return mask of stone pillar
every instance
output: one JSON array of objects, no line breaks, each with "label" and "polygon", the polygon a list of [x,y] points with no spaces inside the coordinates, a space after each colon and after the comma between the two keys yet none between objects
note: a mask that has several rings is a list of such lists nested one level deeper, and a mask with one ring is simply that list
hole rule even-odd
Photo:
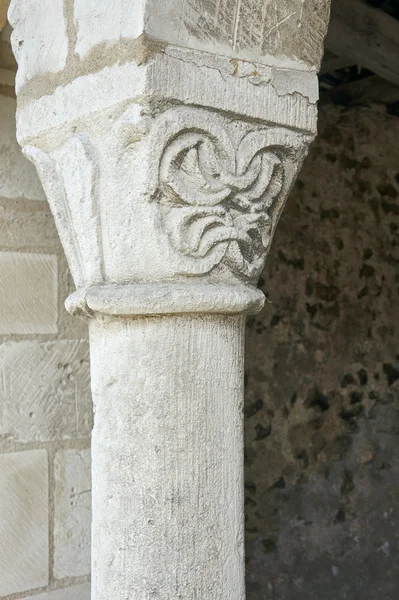
[{"label": "stone pillar", "polygon": [[243,0],[40,0],[12,0],[9,17],[14,28],[13,47],[18,63],[18,141],[39,170],[78,291],[66,301],[69,312],[89,318],[92,382],[95,411],[92,451],[93,465],[92,600],[197,599],[242,600],[244,595],[243,470],[243,341],[245,314],[260,311],[264,298],[256,286],[284,203],[316,131],[317,73],[328,16],[329,1],[297,0],[286,2]]}]

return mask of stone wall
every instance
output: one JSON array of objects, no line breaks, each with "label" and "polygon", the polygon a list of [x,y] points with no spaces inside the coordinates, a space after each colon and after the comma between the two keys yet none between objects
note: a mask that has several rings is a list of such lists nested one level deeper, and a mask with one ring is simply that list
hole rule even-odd
[{"label": "stone wall", "polygon": [[71,279],[50,212],[34,168],[22,155],[16,141],[15,122],[15,101],[10,94],[0,99],[0,597],[39,600],[89,600],[90,546],[90,434],[92,423],[92,411],[89,387],[89,362],[86,326],[68,315],[62,304],[72,287]]},{"label": "stone wall", "polygon": [[331,106],[322,108],[319,122],[320,136],[313,147],[281,219],[261,285],[270,300],[262,314],[248,321],[246,381],[246,485],[247,577],[248,600],[393,600],[398,597],[399,583],[399,207],[399,118],[387,115],[384,108],[343,109]]},{"label": "stone wall", "polygon": [[[248,600],[395,600],[399,586],[399,359],[398,350],[399,170],[396,147],[399,134],[399,120],[379,108],[345,110],[332,106],[321,109],[320,134],[286,207],[261,284],[269,300],[262,314],[248,321],[246,383],[246,483],[247,577]],[[32,167],[22,157],[15,142],[14,99],[0,97],[0,490],[0,598],[39,600],[88,600],[90,505],[89,446],[91,418],[86,327],[67,315],[62,303],[73,286],[46,201]]]}]

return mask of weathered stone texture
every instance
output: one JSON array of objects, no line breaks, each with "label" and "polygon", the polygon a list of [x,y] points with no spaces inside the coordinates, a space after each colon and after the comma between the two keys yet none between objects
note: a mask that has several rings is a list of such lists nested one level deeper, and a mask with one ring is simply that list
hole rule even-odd
[{"label": "weathered stone texture", "polygon": [[16,81],[16,92],[28,81],[37,75],[44,75],[48,73],[56,73],[62,70],[65,66],[68,53],[68,41],[64,11],[64,0],[58,0],[16,0],[12,0],[8,14],[10,22],[15,28],[12,36],[13,50],[19,65]]},{"label": "weathered stone texture", "polygon": [[90,584],[85,584],[77,586],[61,589],[31,597],[22,600],[90,600]]},{"label": "weathered stone texture", "polygon": [[93,396],[96,414],[92,438],[93,468],[93,496],[92,547],[94,571],[92,575],[92,599],[103,600],[120,598],[169,600],[178,598],[187,599],[244,600],[244,525],[242,517],[243,483],[241,394],[244,322],[243,316],[198,315],[175,315],[161,317],[106,320],[91,320],[90,327]]},{"label": "weathered stone texture", "polygon": [[248,600],[395,600],[399,589],[399,306],[398,302],[399,228],[399,169],[396,150],[399,136],[399,120],[379,109],[326,107],[320,111],[320,132],[281,219],[261,285],[271,301],[260,316],[250,319],[247,326],[246,407],[246,482],[247,586]]},{"label": "weathered stone texture", "polygon": [[2,95],[0,103],[0,196],[7,198],[24,198],[34,200],[45,200],[45,196],[34,167],[29,162],[23,155],[16,139],[16,130],[15,119],[16,103],[15,99],[3,97]]},{"label": "weathered stone texture", "polygon": [[242,57],[273,65],[286,66],[296,65],[306,69],[315,68],[321,58],[322,44],[329,16],[329,0],[308,0],[301,2],[266,0],[262,2],[257,0],[113,0],[107,3],[97,3],[84,0],[75,0],[74,15],[78,33],[76,50],[82,58],[98,44],[105,42],[115,42],[122,38],[137,38],[142,32],[159,41],[233,57]]},{"label": "weathered stone texture", "polygon": [[107,2],[99,2],[95,0],[75,0],[73,10],[77,33],[77,41],[75,50],[81,58],[85,57],[89,51],[97,45],[104,42],[117,42],[122,38],[135,38],[139,37],[143,30],[143,8],[144,4],[143,0],[110,0]]},{"label": "weathered stone texture", "polygon": [[43,450],[31,451],[0,455],[0,597],[47,585],[49,568],[48,555],[48,477],[47,451]]},{"label": "weathered stone texture", "polygon": [[90,573],[90,538],[91,516],[91,476],[90,449],[83,450],[61,450],[56,453],[54,469],[55,475],[55,492],[54,557],[54,576],[58,579],[85,575]]},{"label": "weathered stone texture", "polygon": [[52,334],[57,333],[58,304],[57,265],[57,257],[49,255],[9,252],[0,252],[0,334]]},{"label": "weathered stone texture", "polygon": [[[307,0],[301,3],[288,0],[265,0],[261,2],[257,0],[176,0],[172,3],[161,0],[148,1],[148,10],[157,15],[156,19],[150,19],[147,26],[149,34],[158,39],[164,39],[182,46],[186,46],[230,56],[250,58],[264,63],[282,66],[297,63],[306,68],[315,68],[321,58],[322,41],[326,32],[329,15],[329,0]],[[164,23],[170,23],[170,27],[166,27]]]},{"label": "weathered stone texture", "polygon": [[0,245],[1,249],[25,251],[26,252],[34,248],[36,252],[45,253],[50,251],[55,253],[60,251],[60,242],[48,204],[44,202],[28,201],[21,199],[12,200],[5,198],[0,200]]},{"label": "weathered stone texture", "polygon": [[0,346],[0,434],[15,441],[47,441],[86,437],[90,435],[92,419],[91,399],[89,385],[89,363],[87,342],[78,340],[42,343],[36,341],[28,342],[9,342]]},{"label": "weathered stone texture", "polygon": [[[34,168],[22,155],[16,141],[14,109],[9,121],[5,119],[0,125],[0,143],[9,138],[10,144],[4,146],[4,161],[0,160],[0,182],[2,166],[6,165],[10,170],[4,173],[6,187],[9,191],[12,182],[12,196],[23,196],[19,198],[8,197],[6,190],[0,191],[0,247],[2,251],[16,250],[29,253],[29,260],[23,259],[27,255],[14,253],[18,264],[14,264],[9,260],[0,273],[0,284],[2,288],[0,310],[0,334],[52,334],[58,332],[59,337],[70,339],[79,339],[87,336],[87,326],[84,321],[71,317],[64,309],[63,305],[65,298],[76,289],[73,284],[50,209],[46,201],[26,200],[32,197],[45,200],[43,191]],[[6,113],[11,99],[0,96],[0,112]],[[34,253],[58,255],[46,258],[38,256]],[[17,151],[20,161],[10,160]],[[51,261],[51,270],[47,269],[45,264]],[[33,269],[27,268],[29,262],[33,264]]]}]

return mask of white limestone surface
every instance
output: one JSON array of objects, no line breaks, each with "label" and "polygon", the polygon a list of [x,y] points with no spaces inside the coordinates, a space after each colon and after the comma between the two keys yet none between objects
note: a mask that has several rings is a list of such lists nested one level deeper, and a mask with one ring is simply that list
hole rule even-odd
[{"label": "white limestone surface", "polygon": [[45,200],[44,192],[34,167],[29,162],[23,155],[16,139],[16,125],[15,121],[16,105],[16,99],[0,96],[0,197],[9,198],[24,198],[34,200]]},{"label": "white limestone surface", "polygon": [[88,583],[86,584],[70,587],[59,589],[42,594],[24,598],[21,600],[90,600],[90,584]]},{"label": "white limestone surface", "polygon": [[275,66],[313,70],[318,66],[321,56],[321,47],[329,16],[329,0],[299,2],[267,0],[221,0],[215,1],[201,0],[74,0],[74,15],[78,33],[76,50],[82,58],[100,43],[114,43],[123,38],[134,39],[145,33],[153,39],[180,46],[232,57],[249,59]]},{"label": "white limestone surface", "polygon": [[54,575],[56,579],[62,579],[68,577],[76,577],[90,574],[90,540],[91,518],[91,466],[90,449],[76,450],[60,450],[56,452],[54,466],[55,487],[54,494]]},{"label": "white limestone surface", "polygon": [[85,57],[91,49],[102,42],[110,43],[119,41],[123,38],[138,38],[143,31],[143,24],[145,0],[109,0],[105,2],[100,0],[74,0],[74,20],[77,31],[77,41],[75,50],[81,58]]},{"label": "white limestone surface", "polygon": [[21,442],[61,440],[88,437],[91,431],[92,413],[89,380],[88,344],[84,341],[76,340],[41,343],[37,341],[8,342],[0,345],[0,435]]},{"label": "white limestone surface", "polygon": [[[123,105],[84,121],[75,133],[48,132],[48,152],[34,144],[25,146],[25,152],[36,164],[46,190],[76,286],[81,288],[104,283],[144,283],[168,281],[186,282],[186,276],[202,276],[201,283],[254,284],[262,269],[281,210],[312,137],[302,131],[239,118],[233,120],[216,110],[181,106],[175,106],[153,117],[139,102],[130,104],[123,113]],[[290,114],[295,121],[297,105]],[[187,176],[189,169],[196,173],[195,177]],[[310,110],[315,117],[315,105]]]},{"label": "white limestone surface", "polygon": [[58,279],[57,257],[53,255],[48,255],[17,252],[0,252],[0,334],[55,334],[58,330],[57,324],[58,314]]},{"label": "white limestone surface", "polygon": [[16,81],[16,88],[17,94],[23,86],[35,76],[56,73],[62,70],[65,66],[68,53],[68,39],[63,0],[12,0],[8,13],[9,20],[14,29],[12,36],[11,36],[13,51],[19,65]]},{"label": "white limestone surface", "polygon": [[32,450],[30,451],[0,455],[0,596],[2,597],[47,585],[49,577],[48,486],[48,463],[46,450]]},{"label": "white limestone surface", "polygon": [[92,381],[95,410],[95,423],[92,439],[93,471],[93,551],[92,597],[96,600],[124,597],[121,590],[129,590],[130,598],[169,600],[173,598],[216,598],[220,600],[244,600],[243,425],[243,348],[244,316],[203,315],[111,320],[98,318],[90,322]]},{"label": "white limestone surface", "polygon": [[257,63],[236,60],[232,62],[229,58],[181,48],[168,47],[165,52],[154,56],[153,60],[139,65],[132,61],[109,65],[93,73],[76,77],[64,86],[59,86],[50,94],[25,99],[18,110],[18,124],[17,137],[20,144],[24,145],[51,132],[53,137],[63,138],[63,129],[71,122],[78,123],[109,111],[108,120],[117,119],[122,107],[130,103],[142,103],[144,99],[165,105],[167,100],[180,105],[197,105],[222,111],[234,112],[242,118],[255,119],[316,133],[318,86],[316,74],[303,71],[265,67]]}]

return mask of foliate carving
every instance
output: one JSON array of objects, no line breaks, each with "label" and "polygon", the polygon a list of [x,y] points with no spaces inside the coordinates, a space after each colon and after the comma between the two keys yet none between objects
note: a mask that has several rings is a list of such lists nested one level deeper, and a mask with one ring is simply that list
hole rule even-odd
[{"label": "foliate carving", "polygon": [[162,138],[156,196],[162,207],[164,225],[175,251],[190,259],[183,262],[185,274],[201,274],[210,272],[214,267],[222,263],[240,277],[255,279],[261,272],[277,221],[294,175],[293,162],[301,162],[308,140],[299,134],[282,128],[267,128],[236,121],[205,110],[198,109],[176,108],[162,115],[154,125],[152,135],[158,148]]},{"label": "foliate carving", "polygon": [[93,149],[87,137],[82,135],[74,135],[56,152],[51,155],[34,146],[24,146],[24,154],[35,164],[47,196],[64,248],[75,283],[80,286],[88,282],[93,283],[100,283],[103,279],[103,258],[101,238],[101,227],[97,188],[98,184],[98,171]]},{"label": "foliate carving", "polygon": [[309,137],[301,132],[249,122],[206,109],[174,107],[156,116],[148,115],[143,107],[133,103],[115,122],[81,123],[69,137],[67,132],[59,136],[59,145],[52,139],[42,141],[41,147],[29,146],[24,148],[25,153],[36,165],[51,206],[76,285],[82,287],[110,282],[122,284],[151,281],[151,271],[158,281],[179,281],[188,276],[226,283],[254,283],[261,272],[282,207],[309,143]]}]

